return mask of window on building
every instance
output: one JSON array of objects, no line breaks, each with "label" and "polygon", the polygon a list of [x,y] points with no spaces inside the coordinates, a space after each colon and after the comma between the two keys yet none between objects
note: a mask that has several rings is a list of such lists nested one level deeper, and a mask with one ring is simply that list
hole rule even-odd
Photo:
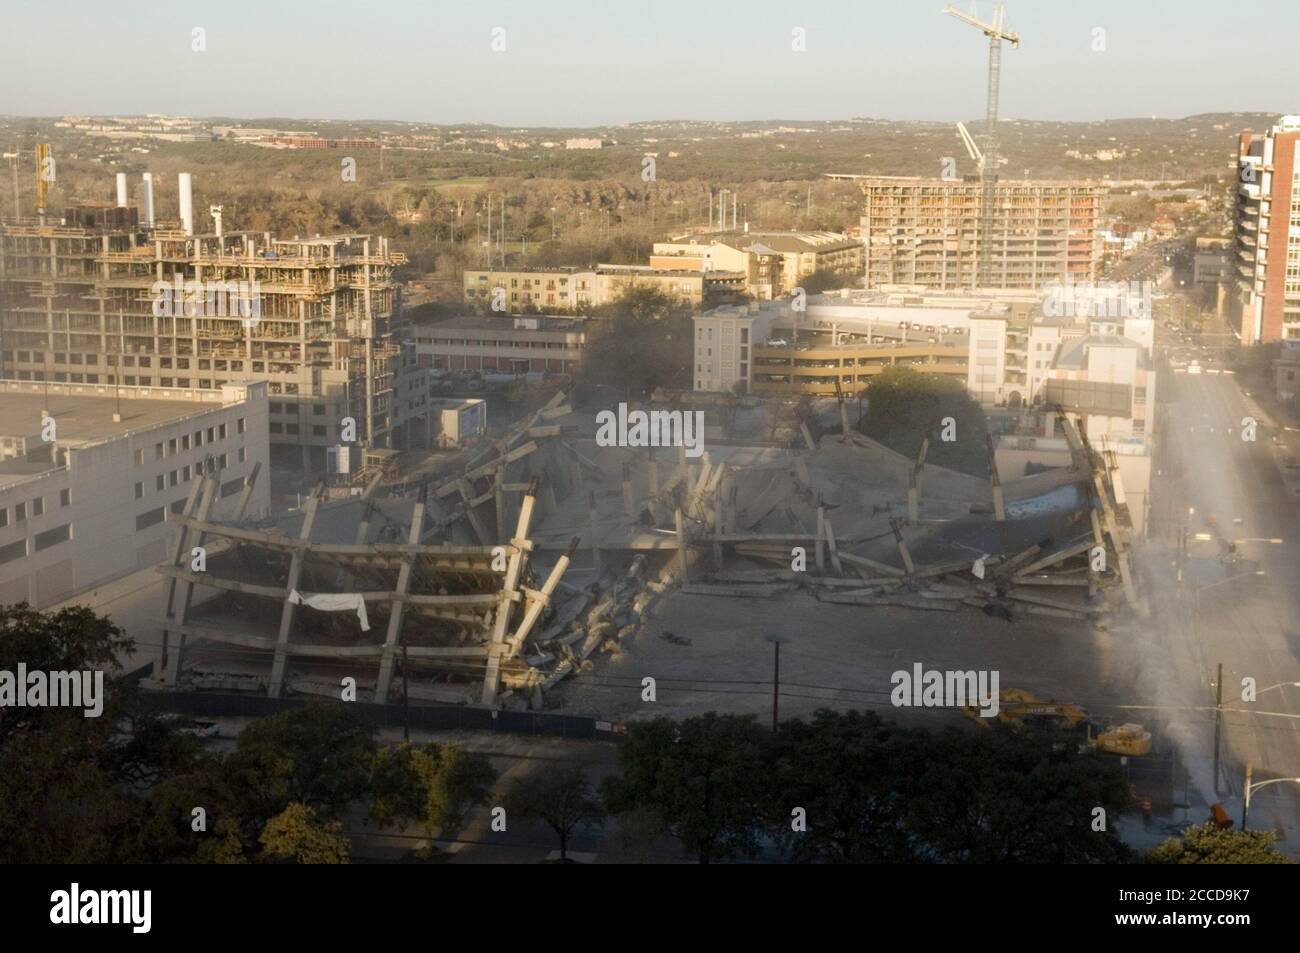
[{"label": "window on building", "polygon": [[38,517],[44,515],[44,501],[42,496],[39,496],[32,499],[32,513],[33,517]]},{"label": "window on building", "polygon": [[164,456],[164,444],[160,442],[155,444],[155,460],[161,460]]},{"label": "window on building", "polygon": [[246,449],[242,447],[237,450],[237,462],[241,464],[245,462],[246,458]]},{"label": "window on building", "polygon": [[37,534],[33,538],[33,552],[38,552],[69,540],[71,536],[71,527],[69,523]]},{"label": "window on building", "polygon": [[219,425],[218,429],[218,433],[219,439],[223,439],[223,440],[227,438],[227,425],[223,423]]},{"label": "window on building", "polygon": [[165,515],[165,507],[158,507],[136,517],[136,530],[140,531],[163,522]]},{"label": "window on building", "polygon": [[70,489],[66,488],[60,490],[60,507],[66,507],[70,505]]},{"label": "window on building", "polygon": [[237,419],[237,433],[241,434],[245,433],[246,425],[246,419],[242,417]]},{"label": "window on building", "polygon": [[156,477],[156,490],[160,492],[166,489],[166,480],[165,475],[159,473]]},{"label": "window on building", "polygon": [[134,485],[134,495],[135,499],[139,499],[143,497],[144,493],[143,484],[142,482],[136,482]]},{"label": "window on building", "polygon": [[26,557],[26,546],[27,540],[24,538],[4,546],[0,546],[0,565]]},{"label": "window on building", "polygon": [[15,503],[14,512],[15,523],[23,523],[26,519],[26,503]]},{"label": "window on building", "polygon": [[0,528],[8,526],[9,522],[9,516],[8,509],[4,507],[0,507]]},{"label": "window on building", "polygon": [[144,452],[143,448],[134,449],[134,462],[135,466],[142,466],[144,462]]}]

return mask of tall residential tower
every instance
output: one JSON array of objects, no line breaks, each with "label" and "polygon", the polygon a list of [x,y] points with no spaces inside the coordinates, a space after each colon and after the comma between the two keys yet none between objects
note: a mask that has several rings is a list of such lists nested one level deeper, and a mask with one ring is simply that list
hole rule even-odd
[{"label": "tall residential tower", "polygon": [[1296,144],[1300,134],[1300,115],[1285,116],[1260,138],[1247,131],[1239,135],[1235,209],[1234,261],[1236,293],[1229,296],[1229,316],[1239,330],[1242,344],[1267,343],[1284,339],[1300,340],[1300,173]]}]

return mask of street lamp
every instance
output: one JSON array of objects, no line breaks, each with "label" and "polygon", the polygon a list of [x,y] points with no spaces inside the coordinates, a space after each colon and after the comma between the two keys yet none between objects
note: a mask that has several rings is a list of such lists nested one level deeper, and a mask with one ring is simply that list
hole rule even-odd
[{"label": "street lamp", "polygon": [[1261,694],[1264,692],[1284,687],[1300,687],[1300,682],[1282,682],[1256,691],[1256,695]]},{"label": "street lamp", "polygon": [[1194,618],[1199,619],[1200,605],[1200,596],[1202,592],[1242,579],[1250,577],[1262,577],[1268,574],[1263,569],[1239,574],[1199,587],[1192,589],[1193,599]]},{"label": "street lamp", "polygon": [[1300,777],[1292,778],[1276,778],[1251,784],[1252,772],[1252,764],[1248,762],[1246,768],[1243,799],[1242,820],[1242,831],[1247,830],[1248,813],[1252,792],[1266,786],[1277,783],[1286,782],[1300,783]]}]

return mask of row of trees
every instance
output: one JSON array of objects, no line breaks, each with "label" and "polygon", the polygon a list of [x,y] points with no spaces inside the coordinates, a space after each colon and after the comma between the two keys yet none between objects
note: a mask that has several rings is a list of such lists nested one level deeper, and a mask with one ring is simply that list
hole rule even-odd
[{"label": "row of trees", "polygon": [[631,724],[622,753],[622,775],[607,778],[602,787],[606,809],[642,824],[652,817],[651,831],[673,835],[699,863],[756,858],[794,862],[901,863],[1284,863],[1269,833],[1224,831],[1209,825],[1193,828],[1144,855],[1123,844],[1113,822],[1132,799],[1129,786],[1114,759],[1094,750],[1081,752],[1074,741],[1056,733],[999,728],[976,732],[951,727],[936,731],[906,728],[867,712],[821,710],[808,721],[787,721],[773,734],[749,716],[710,714],[678,722],[665,718]]},{"label": "row of trees", "polygon": [[[712,713],[682,721],[660,718],[631,724],[621,751],[621,773],[604,779],[597,798],[581,765],[561,764],[536,771],[502,794],[509,821],[538,820],[556,832],[562,857],[575,830],[619,816],[605,846],[627,857],[654,857],[668,838],[701,863],[759,858],[795,862],[916,863],[1039,863],[1148,861],[1158,863],[1283,862],[1267,834],[1196,829],[1139,858],[1118,839],[1113,823],[1132,796],[1115,760],[1057,735],[1032,731],[906,728],[871,713],[823,711],[770,732],[749,716]],[[147,713],[127,681],[111,682],[102,717],[84,718],[80,709],[7,707],[0,716],[0,863],[343,863],[351,856],[346,820],[455,838],[476,806],[491,802],[497,774],[484,756],[452,744],[377,744],[373,727],[346,704],[317,703],[251,722],[230,751],[209,751],[174,718]],[[111,622],[82,607],[41,614],[24,604],[0,607],[0,671],[76,671],[106,665],[132,645]]]},{"label": "row of trees", "polygon": [[869,713],[822,710],[809,721],[787,721],[773,734],[747,716],[712,714],[679,722],[661,718],[631,725],[623,752],[623,772],[603,785],[607,807],[616,812],[638,809],[652,810],[688,853],[702,863],[760,857],[800,862],[905,863],[930,862],[1115,862],[1130,856],[1112,829],[1095,830],[1094,808],[1114,819],[1129,800],[1127,784],[1115,765],[1099,755],[1081,754],[1045,734],[908,729]]},{"label": "row of trees", "polygon": [[[373,727],[345,705],[317,703],[251,722],[230,752],[209,751],[174,718],[145,711],[129,681],[106,681],[106,704],[100,718],[85,718],[79,708],[6,708],[0,719],[0,863],[344,862],[350,854],[343,822],[359,805],[375,825],[417,826],[427,836],[455,836],[472,807],[487,800],[497,775],[485,758],[455,745],[377,745]],[[78,671],[97,666],[115,668],[114,658],[133,646],[116,625],[83,607],[43,613],[21,604],[0,607],[0,670],[14,672],[21,661],[29,671]]]}]

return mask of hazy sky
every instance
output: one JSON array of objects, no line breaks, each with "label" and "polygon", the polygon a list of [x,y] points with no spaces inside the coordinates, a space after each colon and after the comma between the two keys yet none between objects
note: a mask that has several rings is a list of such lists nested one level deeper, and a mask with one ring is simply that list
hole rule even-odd
[{"label": "hazy sky", "polygon": [[[855,116],[946,121],[983,115],[988,42],[978,31],[942,14],[943,0],[467,0],[224,0],[204,3],[121,0],[6,0],[0,15],[0,113],[27,115],[146,113],[249,117],[373,118],[437,122],[479,121],[518,126],[583,126],[658,119],[829,119]],[[1227,111],[1300,112],[1300,0],[1009,0],[1008,25],[1023,36],[1020,49],[1003,51],[1002,115],[1010,117],[1072,120]],[[191,52],[191,30],[205,28],[207,52]],[[791,51],[791,32],[805,30],[807,52]],[[495,27],[505,29],[505,52],[490,49]],[[1094,28],[1104,28],[1105,52],[1093,52]]]}]

